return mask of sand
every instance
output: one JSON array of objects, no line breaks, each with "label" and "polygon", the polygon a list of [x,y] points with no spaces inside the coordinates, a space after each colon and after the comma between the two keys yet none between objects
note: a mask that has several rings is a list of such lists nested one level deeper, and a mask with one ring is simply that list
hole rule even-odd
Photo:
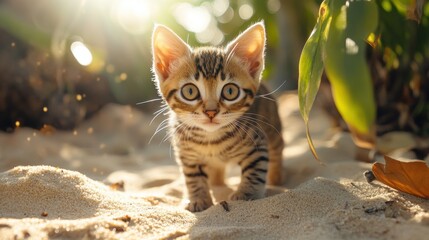
[{"label": "sand", "polygon": [[73,131],[56,131],[48,133],[22,128],[12,134],[0,133],[0,221],[0,239],[200,239],[425,239],[429,234],[429,201],[394,190],[378,182],[366,183],[362,173],[372,165],[354,160],[355,152],[350,135],[331,128],[329,119],[319,110],[313,111],[311,121],[312,132],[317,150],[325,165],[319,164],[308,150],[303,123],[299,115],[297,98],[295,94],[285,94],[280,99],[280,111],[284,127],[283,135],[288,145],[283,151],[285,180],[283,187],[269,187],[266,198],[248,202],[227,202],[227,206],[219,205],[238,184],[237,168],[231,169],[227,179],[228,187],[218,187],[213,190],[216,205],[203,212],[194,214],[184,210],[186,202],[183,198],[183,180],[171,154],[170,144],[163,142],[164,132],[159,133],[148,143],[163,117],[150,124],[152,117],[128,106],[108,105],[95,116]]}]

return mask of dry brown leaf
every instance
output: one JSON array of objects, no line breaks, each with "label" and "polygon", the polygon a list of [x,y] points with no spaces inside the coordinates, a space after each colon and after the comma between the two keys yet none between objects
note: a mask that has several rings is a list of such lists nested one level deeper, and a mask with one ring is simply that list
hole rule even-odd
[{"label": "dry brown leaf", "polygon": [[429,169],[425,162],[417,160],[409,161],[405,162],[405,161],[396,160],[390,157],[385,156],[385,165],[381,163],[376,163],[372,165],[372,170],[377,180],[391,187],[404,192],[420,197],[429,199]]}]

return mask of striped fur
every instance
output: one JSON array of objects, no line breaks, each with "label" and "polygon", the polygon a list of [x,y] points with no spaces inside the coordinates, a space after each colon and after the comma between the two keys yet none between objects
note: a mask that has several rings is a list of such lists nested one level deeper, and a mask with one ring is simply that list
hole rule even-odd
[{"label": "striped fur", "polygon": [[[154,67],[157,85],[161,95],[170,107],[170,119],[172,142],[176,159],[180,166],[185,177],[189,200],[188,209],[193,212],[202,211],[213,205],[210,193],[210,185],[223,185],[226,163],[235,163],[241,167],[241,182],[237,190],[229,197],[233,200],[251,200],[265,197],[265,183],[277,185],[281,184],[282,157],[283,142],[281,134],[281,126],[277,111],[277,102],[259,96],[269,93],[260,82],[260,76],[263,66],[263,55],[265,40],[263,35],[261,55],[254,58],[240,55],[239,51],[248,54],[241,49],[237,50],[248,35],[254,38],[251,27],[226,48],[207,47],[192,49],[183,43],[181,54],[177,56],[164,56],[171,51],[156,48],[158,37],[154,37]],[[238,98],[231,101],[227,100],[222,93],[227,84],[235,84],[239,90]],[[184,97],[183,87],[187,84],[194,84],[200,95],[195,95],[195,90],[190,91],[188,95],[195,96],[195,100],[190,101]],[[155,30],[154,36],[164,34],[170,37],[178,37],[165,28]],[[174,38],[169,45],[180,46],[180,39]],[[260,30],[261,24],[253,27],[253,31]],[[209,111],[216,116],[210,118]],[[163,36],[158,39],[164,40],[168,37]],[[157,31],[168,31],[161,34]],[[164,43],[159,46],[169,46]]]}]

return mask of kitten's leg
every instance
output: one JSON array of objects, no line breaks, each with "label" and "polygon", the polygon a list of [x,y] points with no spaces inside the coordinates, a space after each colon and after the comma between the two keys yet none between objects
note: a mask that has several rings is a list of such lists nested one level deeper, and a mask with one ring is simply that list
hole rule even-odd
[{"label": "kitten's leg", "polygon": [[203,165],[183,165],[182,167],[185,178],[187,188],[188,192],[188,195],[190,202],[187,207],[188,210],[192,212],[199,212],[204,210],[208,208],[213,205],[212,199],[211,197],[207,179],[208,179],[208,176],[203,169]]},{"label": "kitten's leg", "polygon": [[280,186],[282,183],[282,170],[283,172],[282,163],[282,153],[284,145],[284,143],[281,137],[275,139],[275,142],[270,142],[269,149],[269,158],[268,169],[267,184]]},{"label": "kitten's leg", "polygon": [[265,186],[268,163],[268,156],[267,149],[261,149],[252,149],[244,160],[239,163],[241,167],[242,171],[241,178],[241,182],[236,192],[233,193],[230,197],[231,200],[252,200],[262,198],[265,196]]}]

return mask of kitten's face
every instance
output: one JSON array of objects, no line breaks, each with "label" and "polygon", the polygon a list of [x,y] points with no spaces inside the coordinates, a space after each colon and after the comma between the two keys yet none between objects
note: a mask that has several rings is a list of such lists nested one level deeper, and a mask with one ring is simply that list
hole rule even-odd
[{"label": "kitten's face", "polygon": [[188,125],[198,127],[210,132],[215,131],[233,122],[249,109],[259,88],[260,76],[263,69],[264,59],[265,34],[263,25],[259,23],[252,26],[224,49],[211,47],[192,49],[168,28],[161,26],[156,27],[153,37],[154,70],[159,91],[172,110],[176,113],[177,118]]}]

